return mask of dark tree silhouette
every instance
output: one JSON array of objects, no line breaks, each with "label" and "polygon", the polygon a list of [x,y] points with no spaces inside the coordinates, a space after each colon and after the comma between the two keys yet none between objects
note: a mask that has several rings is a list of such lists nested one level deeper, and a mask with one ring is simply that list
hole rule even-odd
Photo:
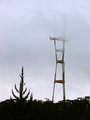
[{"label": "dark tree silhouette", "polygon": [[[8,99],[8,100],[0,102],[0,120],[90,120],[90,100],[88,96],[84,98],[72,100],[59,101],[58,103],[54,103],[48,99],[45,100],[47,101],[37,100],[36,99],[32,101],[32,97],[31,95],[31,99],[27,100],[27,102],[21,104],[20,102],[15,102],[11,100]],[[63,110],[63,104],[65,105]]]},{"label": "dark tree silhouette", "polygon": [[56,103],[54,103],[47,98],[46,97],[46,101],[38,100],[33,100],[33,94],[31,93],[30,97],[27,101],[28,96],[29,98],[30,91],[25,95],[27,88],[24,89],[24,85],[25,85],[24,81],[24,77],[23,66],[21,72],[20,77],[21,79],[19,88],[18,90],[15,83],[15,89],[19,94],[19,96],[16,96],[12,89],[12,93],[15,99],[8,99],[4,101],[0,102],[0,120],[90,120],[90,98],[89,96],[85,96],[85,98],[82,98],[80,97],[74,100],[70,100],[60,101]]},{"label": "dark tree silhouette", "polygon": [[29,89],[29,91],[25,96],[25,94],[27,90],[27,89],[26,87],[24,91],[24,84],[25,86],[24,79],[24,71],[23,73],[24,70],[22,66],[21,76],[20,74],[21,79],[19,89],[18,91],[17,87],[15,83],[15,88],[16,92],[20,95],[18,96],[17,97],[13,91],[13,90],[12,88],[12,93],[16,101],[20,101],[23,102],[29,97],[30,91]]}]

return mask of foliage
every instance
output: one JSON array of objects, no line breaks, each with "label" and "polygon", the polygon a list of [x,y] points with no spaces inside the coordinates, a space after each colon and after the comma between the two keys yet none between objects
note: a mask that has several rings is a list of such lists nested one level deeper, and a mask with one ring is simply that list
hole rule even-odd
[{"label": "foliage", "polygon": [[12,88],[12,93],[16,101],[24,102],[28,97],[30,93],[30,89],[26,96],[24,96],[27,90],[27,89],[26,87],[24,91],[24,84],[25,86],[24,79],[23,67],[22,66],[21,76],[20,74],[21,79],[19,89],[18,91],[17,87],[15,83],[15,89],[16,91],[19,95],[19,97],[14,94],[16,93],[14,93]]},{"label": "foliage", "polygon": [[0,119],[3,120],[90,120],[90,97],[88,96],[87,96],[84,98],[78,98],[74,100],[70,100],[60,101],[56,103],[54,103],[47,98],[46,97],[46,101],[38,100],[33,100],[33,94],[30,95],[30,99],[28,101],[27,98],[29,97],[30,91],[25,95],[27,88],[24,89],[24,84],[25,86],[24,79],[23,67],[22,66],[21,76],[20,74],[21,79],[19,89],[17,89],[16,83],[15,85],[15,89],[19,96],[16,96],[12,89],[12,93],[15,99],[10,98],[10,100],[2,101],[0,104]]},{"label": "foliage", "polygon": [[0,103],[0,114],[1,120],[30,120],[28,119],[33,120],[69,120],[67,119],[72,120],[90,120],[90,97],[86,97],[82,99],[71,100],[61,101],[60,101],[57,103],[53,103],[53,102],[49,100],[47,102],[47,100],[43,102],[44,101],[38,100],[27,100],[27,102],[24,102],[22,105],[18,102],[13,101],[11,100],[7,100]]}]

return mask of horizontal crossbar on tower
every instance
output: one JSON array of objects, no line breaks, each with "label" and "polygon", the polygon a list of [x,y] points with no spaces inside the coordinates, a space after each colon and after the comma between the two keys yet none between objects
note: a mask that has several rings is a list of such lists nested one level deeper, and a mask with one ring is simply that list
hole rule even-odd
[{"label": "horizontal crossbar on tower", "polygon": [[65,80],[55,80],[55,83],[62,83],[63,85],[64,81]]},{"label": "horizontal crossbar on tower", "polygon": [[56,52],[63,52],[65,50],[61,49],[56,49]]},{"label": "horizontal crossbar on tower", "polygon": [[56,63],[64,63],[64,61],[62,60],[57,60]]},{"label": "horizontal crossbar on tower", "polygon": [[49,36],[50,40],[54,40],[63,41],[67,42],[67,40],[66,40],[61,37],[50,37]]}]

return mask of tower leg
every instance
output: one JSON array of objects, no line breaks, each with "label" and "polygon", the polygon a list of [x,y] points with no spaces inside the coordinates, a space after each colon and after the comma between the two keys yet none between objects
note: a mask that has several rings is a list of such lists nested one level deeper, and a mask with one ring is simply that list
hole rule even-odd
[{"label": "tower leg", "polygon": [[65,81],[63,84],[63,99],[65,102]]},{"label": "tower leg", "polygon": [[57,65],[56,63],[55,73],[54,80],[53,91],[52,98],[52,102],[54,102],[54,98],[55,86],[56,75],[57,69]]},{"label": "tower leg", "polygon": [[62,64],[63,74],[62,72],[63,76],[63,82],[64,80],[63,85],[63,99],[65,102],[65,63]]},{"label": "tower leg", "polygon": [[53,89],[52,100],[53,103],[54,101],[54,95],[55,87],[55,83],[54,81]]}]

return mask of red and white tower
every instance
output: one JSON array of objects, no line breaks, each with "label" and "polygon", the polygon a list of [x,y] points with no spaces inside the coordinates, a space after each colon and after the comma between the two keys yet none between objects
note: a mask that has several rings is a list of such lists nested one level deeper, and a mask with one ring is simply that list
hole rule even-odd
[{"label": "red and white tower", "polygon": [[[62,37],[58,38],[54,37],[50,37],[50,40],[54,41],[55,53],[56,60],[56,64],[54,78],[53,92],[52,96],[52,100],[54,103],[54,98],[55,88],[55,84],[62,84],[63,86],[63,99],[65,102],[65,64],[64,60],[65,46],[65,39],[61,38]],[[60,68],[61,70],[59,71],[62,73],[58,74],[61,75],[60,78],[61,79],[56,79],[59,78],[57,73],[57,70],[59,66]],[[61,48],[57,48],[57,42],[62,45],[59,46],[63,46]],[[59,65],[60,65],[62,66],[60,67]]]}]

